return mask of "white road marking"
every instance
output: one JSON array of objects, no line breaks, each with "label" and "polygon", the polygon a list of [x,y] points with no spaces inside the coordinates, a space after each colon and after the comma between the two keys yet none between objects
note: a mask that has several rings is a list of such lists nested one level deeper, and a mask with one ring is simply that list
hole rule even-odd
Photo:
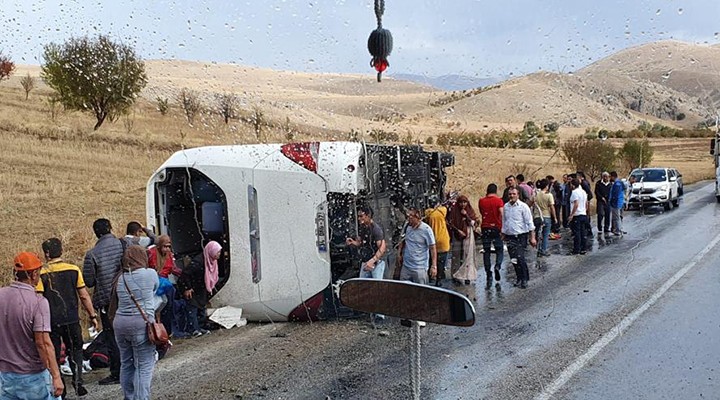
[{"label": "white road marking", "polygon": [[583,354],[567,367],[562,372],[550,385],[546,386],[542,392],[535,396],[534,400],[549,400],[559,390],[593,358],[617,337],[629,328],[643,313],[657,302],[664,294],[705,256],[709,252],[720,242],[720,233],[713,240],[690,261],[660,287],[646,302],[622,319],[618,324],[613,327],[596,342]]}]

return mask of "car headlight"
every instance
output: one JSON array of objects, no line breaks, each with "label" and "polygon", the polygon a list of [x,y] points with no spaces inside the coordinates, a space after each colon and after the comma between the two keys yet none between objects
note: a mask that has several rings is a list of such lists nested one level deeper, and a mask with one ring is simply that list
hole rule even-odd
[{"label": "car headlight", "polygon": [[663,185],[661,186],[656,190],[661,191],[666,191],[670,188],[669,187],[668,185]]}]

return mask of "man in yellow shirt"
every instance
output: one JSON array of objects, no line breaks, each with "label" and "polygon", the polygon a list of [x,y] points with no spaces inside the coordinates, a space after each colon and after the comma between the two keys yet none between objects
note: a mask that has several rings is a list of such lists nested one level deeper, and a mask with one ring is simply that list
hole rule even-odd
[{"label": "man in yellow shirt", "polygon": [[445,277],[445,267],[448,254],[450,250],[450,237],[448,232],[446,219],[448,210],[441,202],[439,196],[431,196],[428,203],[434,206],[425,210],[425,221],[431,228],[434,234],[436,240],[437,258],[437,274],[435,282],[435,286],[442,287],[442,281]]},{"label": "man in yellow shirt", "polygon": [[78,310],[80,302],[87,313],[92,325],[97,329],[97,315],[93,307],[91,298],[86,288],[82,273],[77,266],[63,262],[61,258],[63,250],[60,238],[50,238],[42,243],[42,248],[48,265],[41,269],[40,280],[37,285],[36,291],[43,294],[50,304],[51,328],[50,337],[55,349],[56,359],[59,363],[60,356],[61,342],[65,344],[72,372],[72,383],[78,396],[83,396],[87,394],[82,375],[83,349],[83,342]]}]

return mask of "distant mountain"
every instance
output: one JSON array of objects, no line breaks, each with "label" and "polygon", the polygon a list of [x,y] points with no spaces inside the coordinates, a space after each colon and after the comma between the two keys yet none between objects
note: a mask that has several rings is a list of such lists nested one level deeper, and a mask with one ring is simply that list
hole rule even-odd
[{"label": "distant mountain", "polygon": [[389,74],[387,75],[397,80],[404,80],[432,86],[436,88],[449,91],[473,89],[485,86],[492,85],[501,81],[501,79],[489,77],[487,78],[479,78],[461,75],[446,75],[435,77],[431,77],[423,75],[409,74],[397,73],[399,74]]}]

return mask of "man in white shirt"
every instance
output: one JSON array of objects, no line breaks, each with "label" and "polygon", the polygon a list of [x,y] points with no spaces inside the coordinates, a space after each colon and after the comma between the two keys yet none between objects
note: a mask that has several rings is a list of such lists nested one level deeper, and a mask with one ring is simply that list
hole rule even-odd
[{"label": "man in white shirt", "polygon": [[571,180],[570,184],[572,190],[570,198],[571,210],[569,220],[572,232],[574,237],[573,244],[573,250],[568,255],[585,254],[586,252],[586,224],[588,223],[587,214],[587,194],[581,187],[580,181],[576,178]]},{"label": "man in white shirt", "polygon": [[507,244],[508,252],[511,259],[516,259],[515,268],[517,279],[516,285],[523,289],[527,288],[527,284],[529,280],[529,271],[526,260],[526,252],[529,235],[531,246],[536,247],[535,228],[531,211],[528,205],[519,200],[519,188],[515,187],[511,187],[508,191],[509,201],[503,206],[502,226],[501,237]]}]

